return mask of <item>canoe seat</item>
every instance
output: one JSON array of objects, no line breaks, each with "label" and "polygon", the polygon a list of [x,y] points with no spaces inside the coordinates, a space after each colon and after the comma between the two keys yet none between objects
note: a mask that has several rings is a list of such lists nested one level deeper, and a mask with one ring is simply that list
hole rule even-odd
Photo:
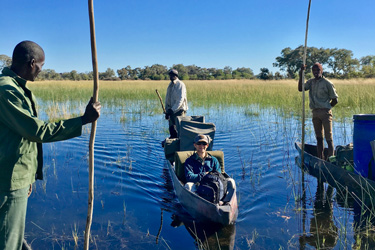
[{"label": "canoe seat", "polygon": [[[194,154],[194,151],[177,151],[175,154],[175,171],[177,176],[181,182],[186,183],[185,173],[184,164],[187,158]],[[221,173],[225,173],[224,159],[224,155],[223,151],[207,151],[208,153],[217,158],[221,167]]]}]

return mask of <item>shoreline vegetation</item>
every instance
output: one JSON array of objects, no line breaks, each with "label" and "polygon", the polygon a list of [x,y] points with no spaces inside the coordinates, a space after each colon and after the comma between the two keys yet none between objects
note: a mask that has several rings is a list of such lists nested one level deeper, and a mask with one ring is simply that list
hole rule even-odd
[{"label": "shoreline vegetation", "polygon": [[[262,108],[272,108],[277,109],[284,114],[293,113],[297,115],[301,113],[302,103],[302,93],[297,91],[297,80],[286,79],[284,80],[213,80],[209,81],[199,80],[188,80],[184,81],[186,85],[189,104],[199,107],[232,106],[247,106],[256,105]],[[170,81],[123,80],[125,81],[100,81],[100,87],[99,100],[106,106],[126,106],[126,100],[137,101],[145,101],[150,104],[143,107],[146,113],[148,109],[155,110],[154,105],[159,111],[160,105],[154,90],[158,89],[163,99],[168,85]],[[339,101],[338,105],[334,107],[334,116],[337,118],[350,118],[355,114],[371,114],[375,113],[375,79],[352,79],[346,80],[330,79],[334,84],[337,90],[339,97]],[[28,85],[38,99],[44,102],[53,103],[65,103],[86,102],[92,94],[92,81],[38,81],[34,82],[29,82]],[[306,114],[310,116],[308,92],[305,92],[305,104]]]}]

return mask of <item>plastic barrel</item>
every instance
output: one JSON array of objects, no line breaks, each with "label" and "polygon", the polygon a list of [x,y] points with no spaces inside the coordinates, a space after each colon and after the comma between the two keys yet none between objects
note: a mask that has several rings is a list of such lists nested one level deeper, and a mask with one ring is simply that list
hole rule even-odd
[{"label": "plastic barrel", "polygon": [[362,176],[367,178],[374,179],[375,171],[375,162],[374,162],[372,150],[370,142],[375,140],[375,115],[371,114],[359,114],[357,115],[353,115],[354,126],[353,137],[353,153],[354,167]]}]

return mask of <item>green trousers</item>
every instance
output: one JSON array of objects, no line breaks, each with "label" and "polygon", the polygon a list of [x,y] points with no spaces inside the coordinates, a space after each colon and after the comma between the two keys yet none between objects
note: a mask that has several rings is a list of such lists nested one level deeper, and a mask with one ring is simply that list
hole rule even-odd
[{"label": "green trousers", "polygon": [[24,236],[25,224],[29,187],[13,191],[0,191],[0,249],[9,250],[19,250],[22,248],[22,244]]}]

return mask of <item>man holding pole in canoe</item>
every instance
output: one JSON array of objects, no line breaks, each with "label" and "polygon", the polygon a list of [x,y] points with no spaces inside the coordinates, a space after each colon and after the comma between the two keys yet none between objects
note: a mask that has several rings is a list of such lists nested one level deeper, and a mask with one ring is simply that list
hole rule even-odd
[{"label": "man holding pole in canoe", "polygon": [[176,126],[177,121],[177,117],[180,116],[184,117],[186,114],[187,109],[188,111],[187,98],[186,87],[184,83],[178,79],[178,71],[175,69],[171,69],[169,72],[170,79],[171,81],[168,86],[165,100],[165,104],[166,112],[165,117],[168,121],[169,118],[169,124],[170,138],[178,138]]},{"label": "man holding pole in canoe", "polygon": [[33,81],[41,71],[45,60],[44,50],[36,43],[29,41],[23,41],[16,46],[13,52],[11,68],[4,68],[0,77],[0,184],[0,249],[15,250],[21,249],[23,241],[28,197],[31,193],[32,185],[36,180],[43,178],[42,166],[43,164],[42,143],[59,141],[73,138],[81,135],[83,125],[95,121],[99,118],[101,106],[99,102],[93,103],[91,99],[83,116],[55,122],[45,122],[38,119],[35,104],[35,97],[26,85],[27,81]]},{"label": "man holding pole in canoe", "polygon": [[[315,63],[312,68],[312,72],[315,78],[308,80],[305,84],[305,90],[309,90],[309,106],[312,110],[312,120],[317,141],[317,154],[319,158],[323,159],[327,159],[334,154],[334,146],[332,132],[332,113],[331,108],[335,106],[338,102],[338,96],[335,89],[334,84],[322,76],[323,70],[321,63]],[[301,93],[302,89],[302,73],[307,66],[303,65],[300,70],[299,75],[298,89]],[[323,132],[328,146],[328,155],[324,157]]]}]

